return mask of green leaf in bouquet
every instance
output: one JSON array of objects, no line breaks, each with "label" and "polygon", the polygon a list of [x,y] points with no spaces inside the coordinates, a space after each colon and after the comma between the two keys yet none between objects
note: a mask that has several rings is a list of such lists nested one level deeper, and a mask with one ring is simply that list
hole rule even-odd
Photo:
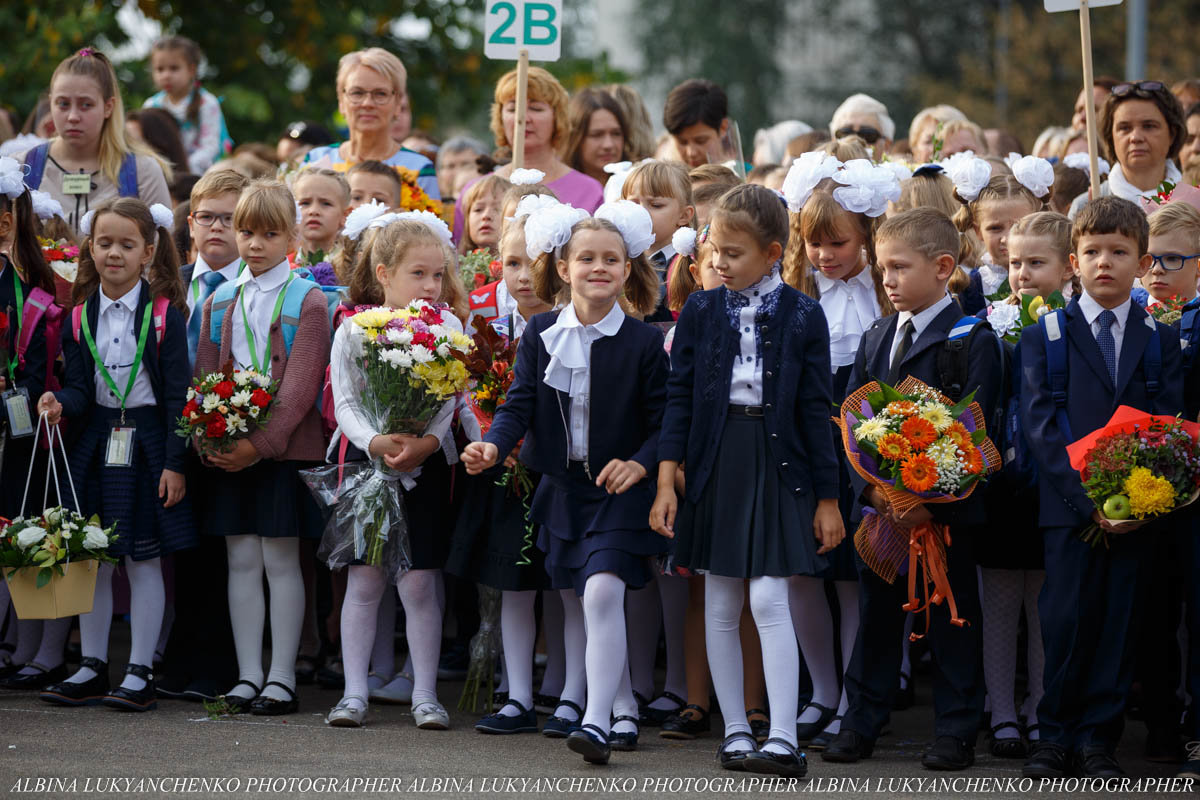
[{"label": "green leaf in bouquet", "polygon": [[951,408],[950,413],[951,417],[956,420],[963,415],[974,401],[977,389],[971,391],[968,395]]},{"label": "green leaf in bouquet", "polygon": [[884,403],[884,405],[895,402],[907,400],[907,396],[901,393],[894,387],[884,382],[880,382]]},{"label": "green leaf in bouquet", "polygon": [[37,573],[35,587],[39,589],[47,585],[50,581],[53,575],[53,570],[47,566],[39,569]]},{"label": "green leaf in bouquet", "polygon": [[860,451],[875,461],[877,465],[881,465],[881,461],[878,450],[871,442],[865,440],[857,443]]}]

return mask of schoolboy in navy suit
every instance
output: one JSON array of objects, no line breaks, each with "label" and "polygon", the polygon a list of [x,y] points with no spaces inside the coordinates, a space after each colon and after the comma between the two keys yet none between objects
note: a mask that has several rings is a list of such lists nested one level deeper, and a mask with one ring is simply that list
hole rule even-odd
[{"label": "schoolboy in navy suit", "polygon": [[[849,393],[875,379],[895,386],[910,375],[959,399],[973,391],[986,417],[991,420],[1002,390],[1002,350],[986,322],[965,317],[945,288],[955,267],[960,235],[948,217],[932,208],[918,208],[890,217],[876,233],[877,262],[884,275],[884,286],[898,313],[877,321],[863,336],[849,384]],[[917,507],[894,522],[902,530],[933,520],[950,526],[953,543],[947,550],[947,571],[960,616],[969,622],[961,627],[952,624],[945,604],[933,610],[929,634],[935,668],[934,690],[936,742],[921,758],[929,769],[958,770],[971,766],[984,700],[981,659],[980,610],[970,528],[985,521],[981,498],[977,492],[963,502]],[[886,583],[857,557],[861,585],[859,637],[846,676],[849,708],[837,737],[823,754],[825,760],[846,763],[869,757],[892,708],[900,665],[906,596],[905,582]],[[959,387],[946,387],[939,361],[950,337],[965,332],[966,375]],[[851,479],[862,502],[890,516],[887,501],[855,473]]]},{"label": "schoolboy in navy suit", "polygon": [[[1070,767],[1089,778],[1124,775],[1113,755],[1122,731],[1125,704],[1132,678],[1130,638],[1138,577],[1144,567],[1147,541],[1142,535],[1110,536],[1107,546],[1093,546],[1080,539],[1080,531],[1092,521],[1107,527],[1082,487],[1079,472],[1070,466],[1065,445],[1105,425],[1118,406],[1126,405],[1151,413],[1173,416],[1184,410],[1182,370],[1178,332],[1148,316],[1130,297],[1133,282],[1150,268],[1147,219],[1136,205],[1117,197],[1105,197],[1086,204],[1073,223],[1071,261],[1084,291],[1065,309],[1022,333],[1022,423],[1039,471],[1040,499],[1039,523],[1044,537],[1046,578],[1038,603],[1045,650],[1044,696],[1038,708],[1041,737],[1023,771],[1026,777],[1059,777]],[[1047,361],[1066,361],[1065,389],[1057,403]],[[1055,357],[1055,343],[1056,338],[1065,339],[1065,354]]]}]

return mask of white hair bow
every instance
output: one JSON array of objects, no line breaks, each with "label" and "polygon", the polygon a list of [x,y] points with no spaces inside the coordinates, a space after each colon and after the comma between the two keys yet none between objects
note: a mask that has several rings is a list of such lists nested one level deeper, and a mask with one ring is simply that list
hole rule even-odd
[{"label": "white hair bow", "polygon": [[573,207],[568,204],[557,203],[553,205],[538,209],[529,214],[525,221],[525,234],[527,254],[532,261],[543,254],[556,252],[569,241],[573,226],[578,222],[588,217],[587,211]]},{"label": "white hair bow", "polygon": [[899,200],[901,189],[899,180],[894,172],[889,168],[877,165],[866,159],[854,159],[846,163],[833,177],[841,185],[833,191],[833,198],[846,210],[853,213],[862,213],[873,218],[881,216],[887,211],[888,203]]},{"label": "white hair bow", "polygon": [[[1068,167],[1082,170],[1090,175],[1090,158],[1088,152],[1077,152],[1066,155],[1063,159],[1063,164]],[[1099,157],[1097,159],[1099,173],[1101,176],[1108,174],[1111,170],[1110,164],[1103,158]]]},{"label": "white hair bow", "polygon": [[395,216],[397,220],[410,220],[424,224],[433,231],[445,246],[452,247],[452,234],[448,225],[437,215],[427,210],[401,212]]},{"label": "white hair bow", "polygon": [[605,219],[617,227],[625,242],[627,253],[630,258],[636,258],[646,251],[654,242],[653,221],[648,211],[640,205],[628,200],[615,200],[601,205],[592,216],[598,219]]},{"label": "white hair bow", "polygon": [[30,190],[30,194],[33,211],[36,216],[43,221],[48,220],[54,217],[64,217],[64,211],[60,202],[47,193],[39,190]]},{"label": "white hair bow", "polygon": [[91,236],[93,223],[96,213],[95,209],[91,209],[85,213],[79,222],[79,231],[85,236]]},{"label": "white hair bow", "polygon": [[346,220],[343,229],[343,234],[353,240],[357,240],[371,223],[387,211],[387,205],[374,200],[369,203],[364,204],[351,211]]},{"label": "white hair bow", "polygon": [[782,192],[788,206],[788,210],[794,213],[799,213],[817,185],[824,179],[832,177],[842,166],[842,162],[833,156],[821,151],[805,152],[792,163],[782,186]]},{"label": "white hair bow", "polygon": [[983,159],[976,157],[973,151],[968,150],[953,155],[943,161],[942,165],[954,184],[957,192],[962,199],[968,202],[974,201],[991,178],[992,167],[990,163]]},{"label": "white hair bow", "polygon": [[676,252],[682,255],[690,257],[694,255],[696,246],[697,236],[697,231],[693,228],[684,226],[677,229],[672,236],[671,245]]},{"label": "white hair bow", "polygon": [[531,214],[560,204],[558,200],[552,195],[525,195],[518,203],[513,217],[508,218],[508,221],[518,220]]},{"label": "white hair bow", "polygon": [[1054,182],[1054,169],[1048,160],[1031,155],[1022,157],[1010,165],[1014,176],[1018,181],[1033,193],[1035,197],[1041,198],[1048,195]]},{"label": "white hair bow", "polygon": [[25,172],[24,166],[11,157],[0,157],[0,192],[10,199],[15,199],[25,192],[27,188],[24,182]]},{"label": "white hair bow", "polygon": [[624,184],[636,164],[631,161],[612,162],[604,166],[603,170],[610,175],[605,184],[603,194],[605,202],[610,202],[621,198]]},{"label": "white hair bow", "polygon": [[174,216],[171,210],[161,203],[155,203],[150,206],[149,210],[156,227],[163,228],[169,232],[173,231],[174,220]]},{"label": "white hair bow", "polygon": [[509,178],[510,183],[517,186],[526,185],[534,185],[542,182],[546,175],[542,170],[518,168],[513,170]]}]

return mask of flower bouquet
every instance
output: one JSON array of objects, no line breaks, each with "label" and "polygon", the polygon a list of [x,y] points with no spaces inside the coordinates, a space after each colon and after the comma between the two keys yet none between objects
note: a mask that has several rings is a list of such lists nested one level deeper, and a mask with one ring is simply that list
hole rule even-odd
[{"label": "flower bouquet", "polygon": [[1061,292],[1056,291],[1048,297],[1021,295],[1019,304],[1000,302],[990,306],[987,320],[997,335],[1005,341],[1014,344],[1019,342],[1022,330],[1026,327],[1036,324],[1040,318],[1051,311],[1065,308],[1067,304]]},{"label": "flower bouquet", "polygon": [[310,251],[312,252],[297,253],[292,263],[293,270],[299,271],[301,277],[305,277],[315,282],[322,287],[337,287],[342,285],[332,262],[338,256],[334,253],[327,254],[322,250]]},{"label": "flower bouquet", "polygon": [[[361,413],[379,433],[420,436],[445,401],[467,387],[467,371],[454,352],[471,346],[471,339],[443,321],[442,307],[418,300],[403,308],[361,308],[347,319],[351,364],[347,366]],[[333,568],[357,562],[383,567],[390,580],[412,565],[402,499],[397,483],[411,489],[415,475],[395,473],[378,458],[371,462],[307,471],[303,477],[318,500],[334,509],[318,554]]]},{"label": "flower bouquet", "polygon": [[1188,301],[1177,295],[1173,295],[1162,301],[1156,301],[1146,307],[1146,312],[1157,321],[1169,325],[1173,325],[1181,320],[1183,308]]},{"label": "flower bouquet", "polygon": [[80,248],[66,239],[53,240],[48,238],[37,237],[42,250],[43,256],[55,275],[55,290],[56,302],[65,307],[69,307],[71,290],[77,276]]},{"label": "flower bouquet", "polygon": [[89,520],[73,510],[53,506],[37,517],[18,517],[11,521],[0,519],[0,560],[18,616],[22,619],[51,619],[91,612],[98,562],[116,563],[116,559],[108,555],[107,548],[116,538],[114,525],[104,528],[95,514]]},{"label": "flower bouquet", "polygon": [[265,427],[270,415],[270,408],[279,384],[267,376],[252,370],[235,370],[229,361],[221,371],[208,374],[194,381],[187,394],[187,400],[177,424],[176,435],[192,440],[200,453],[213,452],[225,453],[231,451],[238,440],[247,436],[252,427]]},{"label": "flower bouquet", "polygon": [[[1129,532],[1147,520],[1157,518],[1191,504],[1200,496],[1200,453],[1196,452],[1200,425],[1171,417],[1147,414],[1129,406],[1120,406],[1104,427],[1066,447],[1071,466],[1079,471],[1084,488],[1100,514],[1117,533]],[[1082,538],[1094,545],[1103,539],[1107,545],[1106,532],[1095,523],[1083,531]]]},{"label": "flower bouquet", "polygon": [[[850,395],[842,404],[838,418],[849,463],[859,475],[884,495],[892,515],[902,516],[920,504],[951,503],[967,498],[987,475],[1001,468],[1001,456],[986,434],[983,413],[972,393],[957,404],[911,376],[896,387],[873,381]],[[857,551],[869,567],[888,583],[907,572],[909,600],[903,609],[917,613],[925,610],[928,624],[929,607],[947,600],[952,623],[961,627],[967,622],[959,617],[946,572],[945,548],[951,544],[947,527],[934,521],[905,531],[895,527],[890,517],[867,507],[854,539]],[[921,587],[928,597],[922,604],[917,595],[917,570],[921,570]]]},{"label": "flower bouquet", "polygon": [[477,289],[499,278],[502,272],[501,262],[493,257],[492,251],[487,248],[477,248],[459,257],[459,269],[463,284],[470,289]]}]

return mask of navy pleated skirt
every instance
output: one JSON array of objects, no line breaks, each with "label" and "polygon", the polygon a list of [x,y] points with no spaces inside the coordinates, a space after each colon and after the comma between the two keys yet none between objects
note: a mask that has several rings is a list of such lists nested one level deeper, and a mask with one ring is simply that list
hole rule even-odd
[{"label": "navy pleated skirt", "polygon": [[649,513],[654,497],[654,484],[649,476],[621,495],[610,495],[586,475],[581,462],[571,462],[566,477],[544,475],[533,500],[531,518],[540,525],[537,545],[545,554],[545,566],[552,589],[572,588],[582,597],[587,577],[600,572],[614,572],[631,588],[642,588],[652,577],[650,558],[668,552],[668,541],[649,528]]},{"label": "navy pleated skirt", "polygon": [[766,576],[785,577],[793,575],[823,576],[829,566],[827,558],[816,554],[817,545],[813,535],[813,499],[810,493],[798,495],[784,484],[770,453],[763,418],[732,414],[727,417],[712,475],[698,503],[683,501],[676,526],[674,562],[677,566],[721,576],[747,578]]},{"label": "navy pleated skirt", "polygon": [[544,554],[537,546],[538,527],[527,516],[526,505],[531,503],[540,477],[533,472],[534,488],[525,499],[517,496],[512,488],[496,484],[504,472],[492,470],[476,476],[459,476],[462,482],[458,516],[445,568],[450,574],[502,591],[524,591],[550,588],[544,565]]},{"label": "navy pleated skirt", "polygon": [[[118,538],[109,547],[108,554],[122,558],[128,556],[135,561],[148,560],[197,545],[197,531],[192,512],[193,487],[189,485],[183,501],[164,509],[163,499],[158,497],[158,486],[165,463],[166,437],[176,435],[167,430],[156,407],[145,407],[125,410],[126,421],[135,425],[132,467],[108,467],[104,463],[112,422],[118,413],[97,407],[93,411],[89,423],[69,449],[71,470],[82,513],[87,516],[98,513],[104,528],[115,523]],[[59,472],[62,505],[74,506],[66,476]]]},{"label": "navy pleated skirt", "polygon": [[233,473],[213,467],[206,469],[205,498],[199,518],[201,529],[206,534],[223,536],[255,535],[267,538],[321,538],[325,522],[321,510],[299,477],[299,470],[315,465],[307,462],[264,459],[247,468]]}]

